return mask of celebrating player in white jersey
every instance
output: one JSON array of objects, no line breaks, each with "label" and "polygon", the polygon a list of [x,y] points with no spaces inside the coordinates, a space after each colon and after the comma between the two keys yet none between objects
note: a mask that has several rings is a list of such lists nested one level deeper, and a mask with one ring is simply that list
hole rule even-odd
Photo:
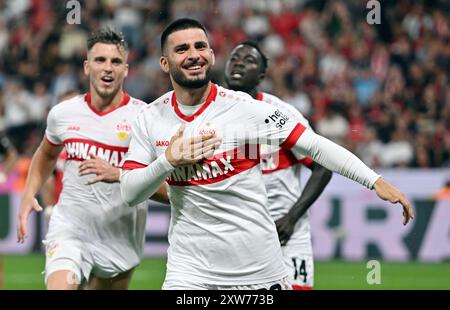
[{"label": "celebrating player in white jersey", "polygon": [[171,214],[167,270],[163,289],[286,289],[290,288],[275,225],[267,209],[267,197],[260,168],[259,143],[277,145],[308,156],[325,167],[351,178],[370,188],[375,188],[380,197],[395,202],[401,202],[404,207],[406,223],[412,215],[410,204],[400,192],[390,185],[347,150],[316,134],[269,104],[263,103],[242,92],[236,92],[211,83],[209,74],[214,58],[204,26],[196,20],[180,19],[171,23],[163,32],[161,38],[162,55],[160,62],[162,69],[169,74],[174,90],[165,94],[139,112],[133,128],[129,151],[123,169],[120,186],[123,198],[131,205],[139,203],[154,193],[161,182],[167,179],[170,188]]},{"label": "celebrating player in white jersey", "polygon": [[[261,164],[263,172],[263,180],[267,190],[269,211],[276,224],[285,263],[288,270],[293,290],[312,289],[314,280],[314,271],[310,227],[307,210],[322,192],[331,178],[331,171],[314,162],[310,158],[302,156],[298,158],[289,150],[281,149],[277,146],[263,145],[261,149]],[[258,86],[264,78],[267,65],[267,58],[254,42],[245,42],[236,46],[230,55],[225,68],[225,79],[228,87],[234,90],[246,92],[256,99],[269,103],[289,117],[293,118],[310,129],[309,122],[295,108],[272,95],[258,91]],[[302,164],[311,169],[312,173],[305,186],[305,190],[301,193],[300,174]]]},{"label": "celebrating player in white jersey", "polygon": [[42,210],[35,198],[36,194],[54,168],[59,154],[64,146],[68,154],[64,169],[63,189],[50,221],[48,233],[44,241],[46,252],[45,281],[48,289],[76,289],[80,287],[80,281],[87,281],[87,288],[96,289],[127,289],[134,267],[138,265],[142,256],[147,209],[145,203],[139,205],[135,208],[129,208],[124,202],[120,194],[119,183],[120,169],[129,146],[131,127],[138,111],[145,103],[129,96],[123,89],[123,81],[128,72],[127,55],[127,45],[122,36],[108,29],[104,29],[92,34],[87,43],[88,52],[84,67],[85,74],[89,77],[89,93],[58,103],[49,113],[45,137],[33,157],[21,203],[19,215],[18,240],[22,243],[27,233],[27,219],[30,212]]}]

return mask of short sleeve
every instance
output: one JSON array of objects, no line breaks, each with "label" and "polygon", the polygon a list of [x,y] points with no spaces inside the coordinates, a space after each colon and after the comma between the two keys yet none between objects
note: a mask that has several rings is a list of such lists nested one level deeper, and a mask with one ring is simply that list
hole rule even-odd
[{"label": "short sleeve", "polygon": [[63,142],[58,134],[58,126],[57,122],[58,120],[57,113],[57,109],[53,108],[52,108],[49,113],[47,119],[47,125],[45,133],[45,136],[48,142],[53,145],[58,145],[56,146],[62,145]]},{"label": "short sleeve", "polygon": [[313,130],[309,122],[301,113],[296,110],[292,114],[295,121],[303,125],[305,127],[311,130]]},{"label": "short sleeve", "polygon": [[283,112],[287,114],[288,117],[292,117],[295,121],[301,124],[305,127],[311,130],[312,130],[312,128],[309,123],[309,122],[303,115],[303,114],[290,104],[281,100],[278,98],[276,98],[278,105],[278,106]]},{"label": "short sleeve", "polygon": [[245,105],[245,113],[249,116],[248,123],[251,127],[248,129],[249,135],[249,143],[254,144],[261,144],[287,146],[294,145],[301,134],[305,130],[305,126],[301,124],[297,118],[282,110],[267,103],[251,99],[249,103]]},{"label": "short sleeve", "polygon": [[131,137],[130,143],[124,166],[124,167],[129,166],[135,164],[145,166],[149,165],[153,161],[157,158],[157,156],[149,136],[145,120],[144,110],[139,113],[132,126]]},{"label": "short sleeve", "polygon": [[[313,130],[310,125],[309,122],[299,111],[289,104],[284,102],[281,102],[279,108],[284,112],[290,117],[295,120],[295,122],[299,123],[309,130]],[[290,153],[297,159],[298,163],[302,164],[306,166],[310,166],[314,163],[312,159],[301,154],[295,154],[289,150]]]}]

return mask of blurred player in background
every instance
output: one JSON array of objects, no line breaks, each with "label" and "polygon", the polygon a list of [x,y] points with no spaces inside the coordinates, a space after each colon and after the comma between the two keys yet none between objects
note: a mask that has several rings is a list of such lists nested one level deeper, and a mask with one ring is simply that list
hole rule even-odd
[{"label": "blurred player in background", "polygon": [[[282,247],[283,257],[288,270],[293,289],[312,289],[314,280],[314,270],[309,219],[307,211],[322,192],[332,177],[332,172],[304,156],[297,157],[290,150],[281,149],[277,146],[263,145],[261,149],[263,180],[267,190],[269,211],[275,222]],[[268,103],[299,122],[304,126],[310,129],[309,122],[293,107],[277,97],[259,91],[258,86],[264,78],[268,60],[256,44],[252,42],[244,42],[235,47],[230,55],[225,68],[225,79],[229,89],[246,92],[254,98]],[[300,178],[301,163],[309,168],[312,173],[306,184],[303,192],[301,191]]]},{"label": "blurred player in background", "polygon": [[326,167],[356,181],[375,191],[381,198],[395,203],[400,201],[404,211],[404,225],[413,215],[412,207],[404,195],[365,165],[355,156],[343,148],[309,130],[292,118],[286,118],[281,111],[268,104],[255,100],[246,94],[229,90],[211,83],[209,72],[215,61],[204,26],[194,19],[178,19],[166,27],[161,36],[162,55],[159,62],[163,71],[168,73],[174,90],[163,95],[140,112],[133,127],[129,152],[123,168],[120,185],[123,198],[131,205],[135,205],[153,195],[163,181],[167,179],[170,186],[171,217],[166,278],[163,285],[163,289],[291,289],[289,282],[275,225],[268,211],[266,190],[262,181],[258,143],[265,143],[292,150],[296,154],[304,154]]},{"label": "blurred player in background", "polygon": [[89,93],[61,102],[52,108],[48,116],[45,137],[33,157],[21,203],[19,215],[18,240],[22,243],[27,234],[27,220],[31,211],[43,211],[34,197],[52,171],[64,146],[67,152],[67,158],[64,168],[63,190],[51,218],[45,242],[46,251],[45,281],[48,289],[78,289],[83,281],[88,289],[127,289],[134,269],[139,263],[142,256],[147,209],[146,203],[140,204],[135,208],[128,208],[121,197],[118,183],[121,165],[129,145],[131,125],[139,109],[146,104],[123,92],[123,82],[128,72],[128,47],[122,35],[108,29],[93,33],[87,41],[87,59],[84,63],[84,72],[89,78]]},{"label": "blurred player in background", "polygon": [[3,168],[0,172],[0,184],[6,182],[7,178],[14,167],[18,159],[18,154],[16,149],[4,132],[0,132],[0,161],[2,164]]}]

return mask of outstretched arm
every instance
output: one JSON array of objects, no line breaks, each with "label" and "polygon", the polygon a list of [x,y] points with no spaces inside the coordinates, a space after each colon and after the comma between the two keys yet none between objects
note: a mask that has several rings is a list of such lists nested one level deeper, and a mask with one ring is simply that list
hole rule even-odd
[{"label": "outstretched arm", "polygon": [[403,208],[404,226],[408,223],[410,219],[414,218],[414,213],[410,203],[399,190],[384,180],[353,154],[344,148],[329,140],[307,129],[300,133],[300,136],[292,147],[292,151],[296,154],[304,154],[310,157],[316,162],[330,170],[334,171],[363,185],[370,189],[374,189],[379,197],[384,200],[387,200],[394,204],[399,202]]},{"label": "outstretched arm", "polygon": [[375,182],[374,187],[377,195],[383,200],[391,202],[393,204],[400,203],[403,207],[403,218],[404,216],[403,224],[406,225],[409,221],[409,220],[414,218],[414,213],[410,202],[406,198],[402,192],[401,192],[395,187],[390,184],[381,177]]},{"label": "outstretched arm", "polygon": [[27,222],[29,214],[33,211],[42,212],[42,208],[34,197],[49,176],[55,166],[59,154],[64,146],[55,146],[51,144],[44,138],[34,155],[32,159],[20,205],[18,227],[17,226],[18,242],[23,243],[27,235]]},{"label": "outstretched arm", "polygon": [[306,212],[321,194],[331,178],[333,172],[314,162],[308,168],[312,170],[312,173],[307,182],[301,195],[295,204],[291,208],[289,212],[275,222],[281,245],[285,245],[290,238],[294,230],[294,228],[297,222]]}]

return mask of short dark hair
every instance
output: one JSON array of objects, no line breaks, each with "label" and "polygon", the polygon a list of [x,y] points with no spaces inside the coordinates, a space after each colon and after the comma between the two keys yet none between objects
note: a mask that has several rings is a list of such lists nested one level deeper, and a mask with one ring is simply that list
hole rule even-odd
[{"label": "short dark hair", "polygon": [[182,18],[174,21],[167,26],[164,30],[161,35],[161,42],[160,40],[161,47],[161,51],[164,55],[164,48],[166,44],[168,36],[173,33],[177,31],[182,30],[194,28],[198,28],[203,30],[207,36],[207,31],[203,24],[198,21],[194,19],[188,18]]},{"label": "short dark hair", "polygon": [[87,40],[87,47],[88,51],[91,50],[93,46],[97,43],[113,44],[122,47],[127,51],[129,50],[128,45],[122,33],[115,32],[115,31],[109,28],[104,28],[99,30],[98,30],[91,33],[91,34]]},{"label": "short dark hair", "polygon": [[264,73],[268,66],[268,62],[269,60],[267,57],[260,48],[258,44],[256,42],[252,41],[245,41],[237,45],[244,45],[252,47],[256,49],[261,56],[261,57],[263,64],[263,72],[264,70]]}]

